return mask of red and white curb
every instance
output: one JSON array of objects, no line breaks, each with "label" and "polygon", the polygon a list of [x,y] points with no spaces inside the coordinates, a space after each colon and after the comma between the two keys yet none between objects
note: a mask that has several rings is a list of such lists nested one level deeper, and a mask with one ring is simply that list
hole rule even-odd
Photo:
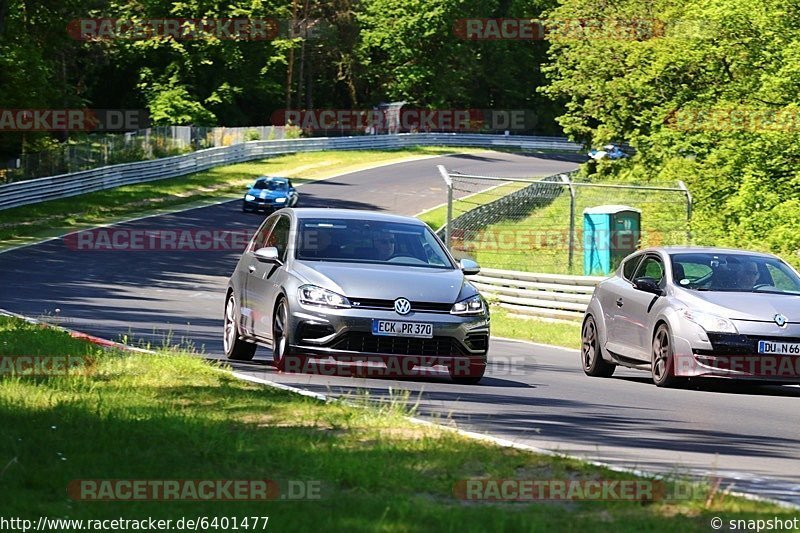
[{"label": "red and white curb", "polygon": [[0,315],[17,318],[31,324],[60,331],[67,333],[73,338],[83,340],[108,349],[117,349],[132,352],[154,354],[154,351],[127,345],[102,338],[54,324],[15,313],[0,308]]}]

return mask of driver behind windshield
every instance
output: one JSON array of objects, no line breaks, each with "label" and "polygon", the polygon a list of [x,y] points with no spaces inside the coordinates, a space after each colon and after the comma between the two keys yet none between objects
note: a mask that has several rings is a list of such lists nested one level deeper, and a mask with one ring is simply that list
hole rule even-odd
[{"label": "driver behind windshield", "polygon": [[377,259],[383,261],[387,260],[393,256],[395,251],[395,237],[391,232],[385,231],[381,231],[373,236],[373,245]]},{"label": "driver behind windshield", "polygon": [[752,290],[755,286],[760,274],[757,264],[754,261],[746,260],[741,262],[739,270],[736,277],[736,289]]}]

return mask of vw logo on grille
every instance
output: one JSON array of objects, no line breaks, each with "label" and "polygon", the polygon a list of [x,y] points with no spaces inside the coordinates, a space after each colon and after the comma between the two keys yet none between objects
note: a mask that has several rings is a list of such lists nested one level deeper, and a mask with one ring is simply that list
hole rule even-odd
[{"label": "vw logo on grille", "polygon": [[403,315],[408,314],[411,310],[411,303],[407,299],[403,298],[398,298],[394,303],[394,309],[398,314]]},{"label": "vw logo on grille", "polygon": [[[774,317],[774,321],[779,327],[783,327],[787,324],[787,319],[784,315],[780,314],[776,314]],[[395,304],[396,309],[397,308],[397,304]]]}]

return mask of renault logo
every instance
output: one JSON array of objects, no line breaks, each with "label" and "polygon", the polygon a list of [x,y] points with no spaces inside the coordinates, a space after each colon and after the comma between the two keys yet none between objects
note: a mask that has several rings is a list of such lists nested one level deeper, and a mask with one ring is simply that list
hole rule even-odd
[{"label": "renault logo", "polygon": [[[774,321],[779,327],[783,327],[787,324],[787,319],[784,315],[780,314],[776,314],[774,317]],[[397,304],[395,304],[395,308],[397,308]]]},{"label": "renault logo", "polygon": [[401,315],[407,315],[411,310],[411,303],[407,299],[403,298],[398,298],[394,303],[394,308],[397,313]]}]

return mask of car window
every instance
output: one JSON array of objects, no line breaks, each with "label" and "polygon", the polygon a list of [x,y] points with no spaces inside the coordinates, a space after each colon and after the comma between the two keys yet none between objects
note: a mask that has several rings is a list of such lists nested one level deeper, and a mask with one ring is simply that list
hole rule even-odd
[{"label": "car window", "polygon": [[265,246],[268,247],[275,247],[278,251],[278,257],[281,261],[285,261],[289,239],[290,227],[290,222],[289,218],[285,216],[281,216],[267,238]]},{"label": "car window", "polygon": [[634,279],[642,277],[648,277],[653,279],[660,283],[664,276],[663,262],[657,256],[646,256],[638,267],[634,276]]},{"label": "car window", "polygon": [[772,284],[774,287],[783,291],[797,291],[797,284],[787,275],[787,271],[781,270],[777,265],[771,264],[766,264],[766,268],[771,278]]},{"label": "car window", "polygon": [[255,189],[259,190],[266,189],[267,185],[265,181],[256,181],[253,186],[252,188]]},{"label": "car window", "polygon": [[780,260],[773,257],[739,253],[710,252],[690,252],[671,255],[671,260],[677,283],[686,289],[708,291],[758,292],[795,295],[800,294],[800,279],[790,267]]},{"label": "car window", "polygon": [[419,224],[411,224],[370,220],[342,219],[304,219],[299,222],[296,258],[302,260],[371,263],[388,263],[400,265],[453,269],[453,265],[440,244],[426,226]]},{"label": "car window", "polygon": [[251,252],[257,250],[266,246],[266,241],[274,224],[278,217],[276,216],[271,216],[265,220],[256,232],[249,245],[246,251]]},{"label": "car window", "polygon": [[642,257],[641,255],[637,255],[624,262],[622,271],[624,278],[628,280],[632,280],[635,271],[638,264]]}]

